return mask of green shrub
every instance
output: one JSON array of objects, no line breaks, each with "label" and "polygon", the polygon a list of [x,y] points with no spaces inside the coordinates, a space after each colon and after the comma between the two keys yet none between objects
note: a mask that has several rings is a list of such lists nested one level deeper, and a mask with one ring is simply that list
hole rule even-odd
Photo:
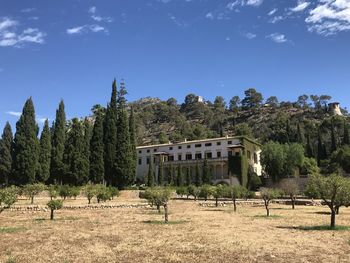
[{"label": "green shrub", "polygon": [[57,210],[61,209],[63,206],[63,200],[50,200],[47,204],[48,208],[49,207],[51,211],[50,218],[50,220],[53,220],[54,218],[54,211]]},{"label": "green shrub", "polygon": [[44,191],[46,187],[45,186],[44,184],[39,183],[37,184],[28,184],[24,186],[22,190],[23,190],[23,194],[31,199],[31,204],[35,203],[34,202],[34,197],[40,193],[40,192]]}]

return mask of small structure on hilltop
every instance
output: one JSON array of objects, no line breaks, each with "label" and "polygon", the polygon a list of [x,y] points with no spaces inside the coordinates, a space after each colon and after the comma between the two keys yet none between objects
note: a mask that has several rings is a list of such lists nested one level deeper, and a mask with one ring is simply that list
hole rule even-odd
[{"label": "small structure on hilltop", "polygon": [[334,115],[342,116],[343,116],[343,115],[340,108],[340,103],[336,102],[332,102],[334,103],[329,103],[328,106],[328,110],[331,115],[336,116]]}]

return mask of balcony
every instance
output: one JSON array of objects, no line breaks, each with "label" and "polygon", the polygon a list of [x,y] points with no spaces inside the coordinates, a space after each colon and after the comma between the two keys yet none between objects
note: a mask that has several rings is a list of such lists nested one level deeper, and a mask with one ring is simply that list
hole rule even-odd
[{"label": "balcony", "polygon": [[[199,163],[203,163],[204,161],[204,159],[192,159],[190,160],[186,160],[170,161],[166,161],[162,164],[165,166],[172,165],[188,165],[193,164],[194,166],[197,162]],[[217,158],[211,158],[206,159],[208,163],[208,164],[213,163],[220,162],[224,162],[228,161],[228,157],[221,157]]]}]

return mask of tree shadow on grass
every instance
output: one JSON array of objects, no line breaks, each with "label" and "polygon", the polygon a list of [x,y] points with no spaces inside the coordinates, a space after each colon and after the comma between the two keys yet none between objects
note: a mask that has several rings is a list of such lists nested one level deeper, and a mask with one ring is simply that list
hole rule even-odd
[{"label": "tree shadow on grass", "polygon": [[305,231],[350,231],[350,226],[344,226],[340,225],[335,227],[336,228],[332,228],[328,225],[320,225],[316,226],[277,226],[277,228],[282,229],[300,230]]},{"label": "tree shadow on grass", "polygon": [[272,215],[268,216],[264,215],[255,215],[252,217],[257,218],[261,218],[270,219],[279,218],[283,218],[283,216],[279,215]]},{"label": "tree shadow on grass", "polygon": [[23,227],[0,227],[0,233],[15,233],[27,230],[27,228]]},{"label": "tree shadow on grass", "polygon": [[180,220],[174,220],[168,221],[166,224],[164,220],[146,220],[141,222],[148,224],[165,225],[174,225],[187,223],[190,221]]}]

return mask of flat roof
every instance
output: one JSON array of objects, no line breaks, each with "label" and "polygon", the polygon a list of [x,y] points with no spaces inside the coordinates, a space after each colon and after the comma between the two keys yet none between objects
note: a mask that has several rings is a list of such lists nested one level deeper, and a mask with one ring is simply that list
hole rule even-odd
[{"label": "flat roof", "polygon": [[196,143],[200,143],[216,141],[220,140],[239,139],[245,139],[254,144],[261,146],[261,144],[256,141],[245,136],[227,136],[225,137],[221,137],[204,139],[198,140],[186,141],[175,143],[170,142],[165,144],[160,144],[141,146],[137,146],[136,149],[142,149],[159,147],[166,146],[183,145]]}]

